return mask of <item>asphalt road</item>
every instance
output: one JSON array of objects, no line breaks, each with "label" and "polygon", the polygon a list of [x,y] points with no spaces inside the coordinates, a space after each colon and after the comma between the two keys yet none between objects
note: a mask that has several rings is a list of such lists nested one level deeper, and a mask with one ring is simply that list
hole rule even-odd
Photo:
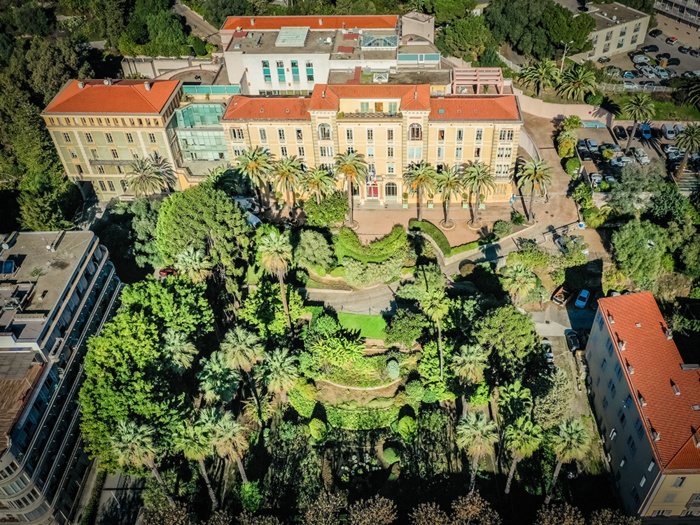
[{"label": "asphalt road", "polygon": [[178,2],[173,5],[173,10],[180,15],[185,17],[187,23],[190,27],[193,34],[205,40],[218,46],[221,48],[221,39],[217,28],[216,28],[204,20],[186,6]]}]

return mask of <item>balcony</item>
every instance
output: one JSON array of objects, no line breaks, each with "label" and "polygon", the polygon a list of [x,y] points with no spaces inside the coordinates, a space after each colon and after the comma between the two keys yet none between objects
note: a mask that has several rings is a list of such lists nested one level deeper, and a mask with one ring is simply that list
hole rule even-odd
[{"label": "balcony", "polygon": [[[673,2],[655,1],[654,6],[656,10],[660,13],[674,18],[683,21],[696,24],[700,24],[700,17],[698,11],[700,11],[700,4],[694,0],[673,0]],[[683,8],[682,12],[679,8]]]}]

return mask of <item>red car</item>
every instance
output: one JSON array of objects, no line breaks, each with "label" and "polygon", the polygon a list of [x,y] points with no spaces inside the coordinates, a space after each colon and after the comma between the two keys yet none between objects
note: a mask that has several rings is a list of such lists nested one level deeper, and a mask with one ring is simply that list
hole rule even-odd
[{"label": "red car", "polygon": [[159,275],[162,277],[170,276],[174,276],[178,274],[177,270],[175,268],[171,267],[167,267],[165,268],[164,268],[159,271]]},{"label": "red car", "polygon": [[677,38],[675,37],[669,37],[666,39],[666,43],[673,46],[674,45],[677,43]]}]

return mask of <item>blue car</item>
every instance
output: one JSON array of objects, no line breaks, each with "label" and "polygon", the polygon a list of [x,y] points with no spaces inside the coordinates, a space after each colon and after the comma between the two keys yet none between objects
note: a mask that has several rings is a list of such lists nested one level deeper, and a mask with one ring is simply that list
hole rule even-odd
[{"label": "blue car", "polygon": [[645,140],[650,140],[652,137],[652,133],[649,124],[641,124],[640,129],[642,137]]},{"label": "blue car", "polygon": [[627,78],[631,79],[633,78],[637,78],[638,75],[636,71],[629,70],[624,72],[622,76],[624,77],[622,78]]}]

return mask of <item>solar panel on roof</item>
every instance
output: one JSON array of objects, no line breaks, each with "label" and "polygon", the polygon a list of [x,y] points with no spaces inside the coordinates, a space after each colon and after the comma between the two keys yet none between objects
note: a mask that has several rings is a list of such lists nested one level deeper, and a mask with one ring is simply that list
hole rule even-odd
[{"label": "solar panel on roof", "polygon": [[276,47],[303,47],[305,43],[309,31],[309,27],[282,27],[279,32],[275,44]]}]

